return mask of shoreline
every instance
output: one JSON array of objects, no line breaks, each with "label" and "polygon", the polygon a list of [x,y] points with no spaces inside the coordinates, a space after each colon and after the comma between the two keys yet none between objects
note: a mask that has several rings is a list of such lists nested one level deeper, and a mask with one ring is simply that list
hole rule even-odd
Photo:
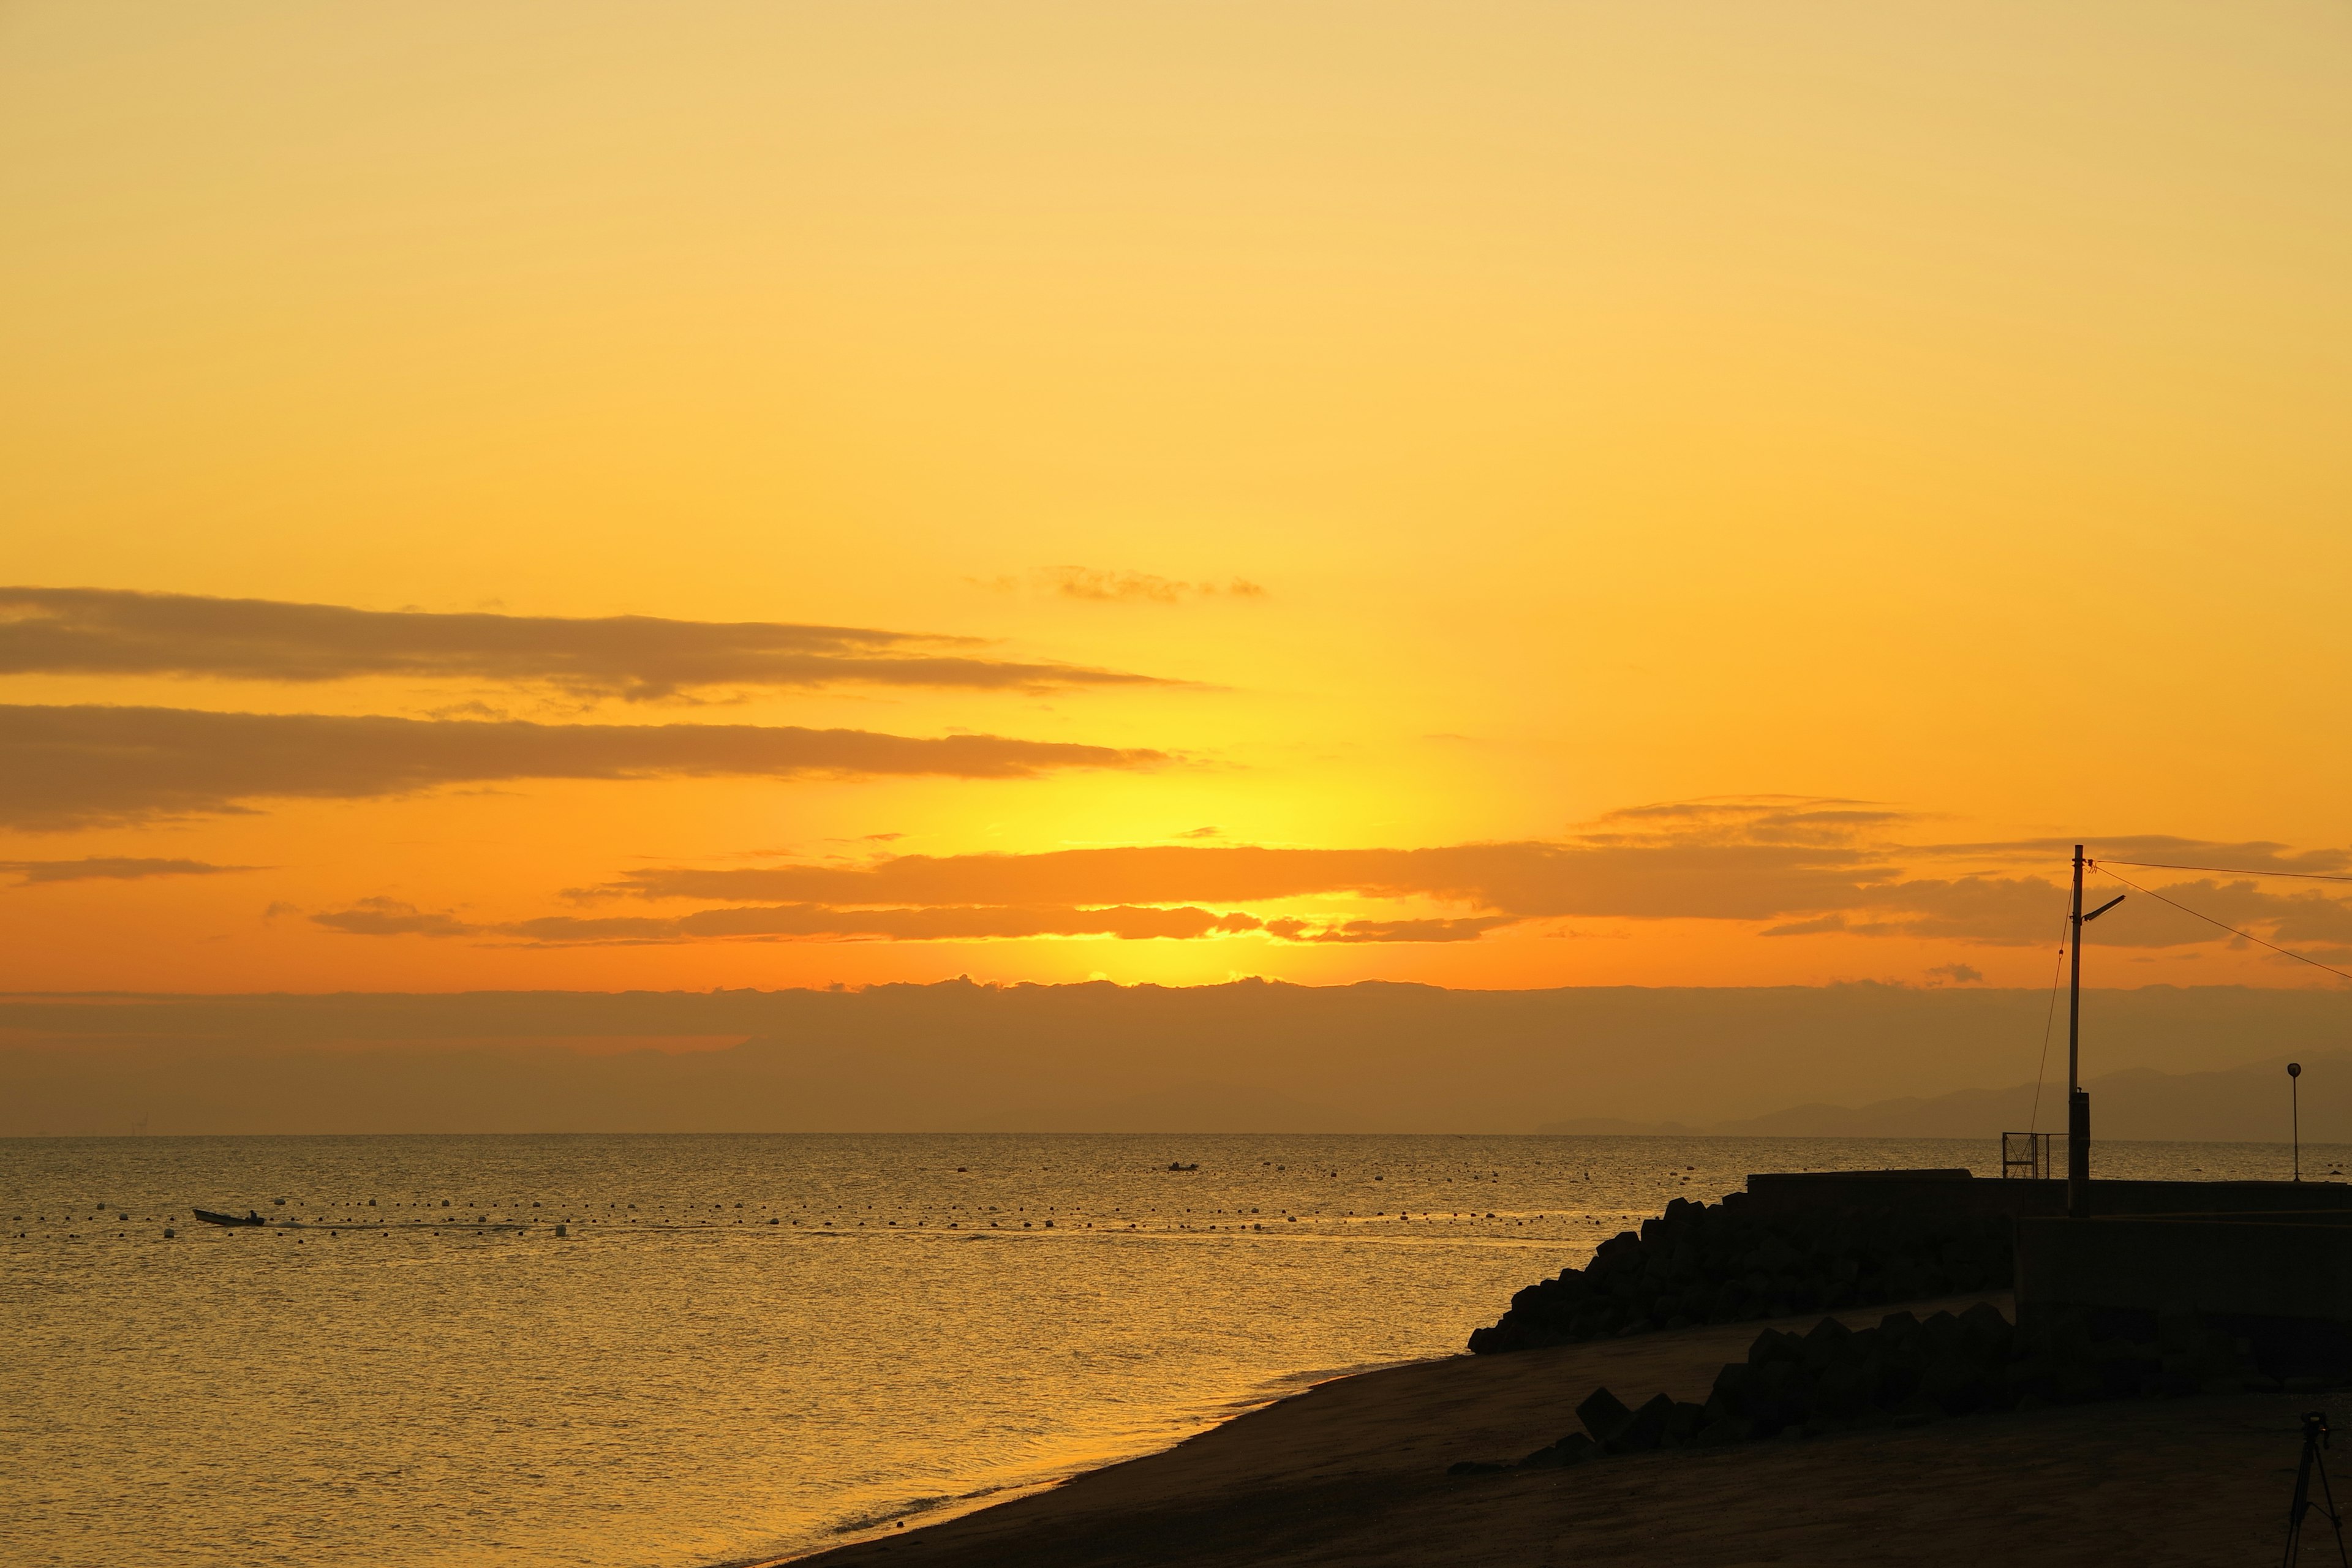
[{"label": "shoreline", "polygon": [[778,1568],[814,1561],[839,1550],[879,1541],[908,1539],[897,1526],[922,1521],[921,1529],[932,1529],[997,1508],[1012,1506],[1080,1481],[1087,1476],[1153,1459],[1238,1421],[1332,1384],[1458,1359],[1462,1352],[1445,1355],[1368,1363],[1351,1367],[1282,1374],[1266,1382],[1265,1392],[1234,1398],[1220,1407],[1222,1413],[1175,1440],[1137,1452],[1079,1463],[1043,1479],[1008,1482],[936,1500],[931,1506],[910,1505],[881,1517],[880,1522],[840,1527],[837,1540],[825,1545],[797,1549],[782,1554],[726,1560],[705,1568]]},{"label": "shoreline", "polygon": [[2283,1534],[2300,1409],[2326,1403],[2313,1394],[2252,1393],[1964,1415],[1916,1426],[1622,1456],[1570,1468],[1449,1476],[1456,1460],[1514,1460],[1576,1426],[1575,1406],[1598,1385],[1634,1403],[1660,1391],[1693,1399],[1767,1327],[1803,1331],[1827,1314],[1861,1328],[1893,1311],[1960,1310],[1981,1300],[2011,1312],[2009,1293],[1989,1291],[1832,1313],[1653,1332],[1617,1340],[1481,1357],[1459,1354],[1336,1376],[1237,1415],[1156,1453],[1105,1466],[954,1515],[741,1567],[936,1563],[947,1568],[1118,1568],[1118,1564],[1307,1564],[1416,1568],[1433,1563],[1528,1565],[1594,1562],[1941,1563],[2212,1563]]}]

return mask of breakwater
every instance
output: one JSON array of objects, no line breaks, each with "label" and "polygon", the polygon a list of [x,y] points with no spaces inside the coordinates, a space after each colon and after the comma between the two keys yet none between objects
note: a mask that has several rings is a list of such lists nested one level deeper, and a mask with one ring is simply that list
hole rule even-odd
[{"label": "breakwater", "polygon": [[2010,1216],[1937,1206],[1924,1209],[1894,1202],[1765,1211],[1737,1193],[1717,1205],[1676,1199],[1659,1215],[1600,1245],[1587,1268],[1569,1268],[1517,1293],[1499,1321],[1472,1332],[1468,1347],[1474,1353],[1498,1353],[1646,1331],[1784,1317],[1816,1310],[1897,1302],[1958,1292],[2007,1289],[2014,1266]]},{"label": "breakwater", "polygon": [[1456,1475],[1571,1465],[1607,1456],[1679,1447],[1711,1447],[1794,1434],[1810,1436],[1873,1426],[1912,1426],[1976,1412],[2144,1397],[2177,1397],[2285,1386],[2312,1370],[2294,1357],[2231,1332],[2230,1325],[2189,1312],[2151,1318],[2071,1310],[2033,1316],[2020,1329],[1988,1301],[1957,1314],[1939,1310],[1922,1321],[1908,1311],[1888,1314],[1877,1327],[1856,1330],[1830,1316],[1804,1334],[1766,1329],[1743,1361],[1724,1365],[1704,1403],[1677,1401],[1662,1393],[1634,1406],[1602,1386],[1576,1406],[1579,1427],[1517,1461],[1464,1460],[1450,1467]]},{"label": "breakwater", "polygon": [[[1501,1320],[1470,1335],[1472,1352],[1497,1353],[1654,1330],[1761,1320],[2010,1287],[2015,1282],[2017,1222],[2063,1213],[2065,1184],[2056,1180],[1977,1180],[1966,1167],[1758,1173],[1716,1205],[1676,1198],[1658,1215],[1601,1244],[1585,1268],[1570,1268],[1516,1294]],[[2097,1215],[2206,1215],[2269,1211],[2282,1220],[2352,1215],[2352,1186],[2341,1182],[2147,1179],[2099,1179],[2091,1184],[2090,1205]]]}]

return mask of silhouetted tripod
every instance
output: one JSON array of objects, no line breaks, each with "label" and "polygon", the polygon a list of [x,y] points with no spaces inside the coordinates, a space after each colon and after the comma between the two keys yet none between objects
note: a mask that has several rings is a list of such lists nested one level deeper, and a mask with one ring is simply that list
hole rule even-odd
[{"label": "silhouetted tripod", "polygon": [[2347,1556],[2342,1518],[2335,1506],[2322,1453],[2328,1446],[2330,1430],[2325,1411],[2311,1411],[2302,1416],[2303,1446],[2290,1510],[2290,1521],[2284,1563],[2285,1568],[2293,1568],[2299,1559],[2303,1523],[2311,1508],[2310,1484],[2315,1467],[2318,1471],[2326,1504],[2323,1513],[2335,1531],[2341,1563],[2352,1568],[2352,1556]]}]

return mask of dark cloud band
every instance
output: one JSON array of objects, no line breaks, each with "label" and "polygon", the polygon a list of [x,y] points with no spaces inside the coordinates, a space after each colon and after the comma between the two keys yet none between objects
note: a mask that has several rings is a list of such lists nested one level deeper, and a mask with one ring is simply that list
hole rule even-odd
[{"label": "dark cloud band", "polygon": [[545,945],[672,943],[719,940],[830,940],[971,941],[1100,935],[1123,940],[1192,940],[1261,931],[1285,941],[1318,943],[1420,942],[1472,940],[1509,920],[1501,918],[1319,923],[1292,919],[1265,921],[1245,912],[1219,912],[1197,907],[1163,908],[1124,906],[1098,909],[1009,908],[917,908],[844,910],[814,904],[710,909],[681,917],[549,917],[512,922],[479,923],[378,897],[310,917],[315,924],[348,935],[504,938]]},{"label": "dark cloud band", "polygon": [[190,859],[112,857],[87,857],[72,859],[0,861],[0,873],[16,876],[21,886],[85,880],[133,880],[164,877],[222,875],[256,870],[261,868],[215,864]]},{"label": "dark cloud band", "polygon": [[[1567,918],[1748,921],[1768,937],[1842,936],[2021,946],[2059,942],[2067,889],[2032,864],[2056,858],[2042,842],[2017,846],[2019,867],[1947,878],[1913,875],[1906,862],[1948,866],[1948,846],[1895,846],[1876,838],[1909,819],[1858,803],[1766,799],[1652,806],[1615,814],[1572,838],[1401,849],[1291,849],[1194,842],[1024,855],[887,856],[866,864],[646,869],[571,896],[714,903],[685,914],[567,915],[486,926],[377,900],[313,919],[350,934],[465,937],[553,944],[742,940],[985,940],[1047,936],[1192,939],[1254,932],[1283,942],[1320,944],[1463,942],[1524,922]],[[2263,941],[2352,943],[2352,902],[2300,884],[2282,892],[2253,879],[2169,883],[2167,893],[2213,920],[2271,933]],[[2134,899],[2096,928],[2100,945],[2158,950],[2215,941],[2221,932],[2158,900]],[[1391,918],[1300,918],[1231,907],[1333,896],[1436,905],[1444,912]],[[2173,841],[2180,853],[2259,849],[2295,866],[2330,862],[2335,852]]]},{"label": "dark cloud band", "polygon": [[1159,846],[1013,855],[892,858],[864,868],[810,866],[718,869],[657,869],[637,872],[597,890],[659,898],[797,900],[829,903],[1069,904],[1256,901],[1349,893],[1377,898],[1432,898],[1530,918],[1610,916],[1768,920],[1792,910],[1847,909],[1864,900],[1867,886],[1895,875],[1895,868],[1861,850],[1766,844],[1521,842],[1407,849],[1290,849],[1242,846]]},{"label": "dark cloud band", "polygon": [[863,731],[732,725],[546,725],[520,721],[441,721],[384,717],[226,713],[161,708],[0,706],[0,825],[43,829],[247,809],[251,802],[273,798],[356,799],[407,794],[445,785],[536,779],[613,780],[688,776],[764,777],[924,775],[1015,780],[1068,769],[1149,767],[1169,760],[1163,752],[971,734],[926,740]]},{"label": "dark cloud band", "polygon": [[848,683],[932,688],[1004,689],[1170,684],[1148,676],[1056,664],[1000,660],[955,650],[972,641],[864,628],[780,623],[708,623],[633,616],[585,618],[366,611],[341,606],[110,590],[0,587],[0,673],[176,676],[309,683],[375,675],[551,684],[577,694],[645,700],[715,688],[805,688]]},{"label": "dark cloud band", "polygon": [[[2057,942],[2066,897],[2059,878],[2001,869],[1946,878],[1912,875],[1906,864],[1948,865],[1955,858],[2061,862],[2072,847],[2045,841],[1948,846],[1892,844],[1885,837],[1911,819],[1863,803],[1768,798],[1655,805],[1615,813],[1573,838],[1400,849],[1295,849],[1194,843],[1014,855],[897,856],[859,866],[646,869],[573,896],[947,906],[1225,904],[1339,896],[1434,902],[1472,911],[1452,918],[1326,922],[1268,920],[1269,934],[1314,942],[1475,940],[1490,929],[1532,920],[1570,918],[1756,921],[1773,938],[1835,934],[2019,946]],[[2352,904],[2310,889],[2210,880],[2179,885],[2182,899],[2218,921],[2265,929],[2281,941],[2352,942]],[[2216,940],[2215,930],[2151,900],[2131,902],[2098,928],[2102,944],[2160,949]],[[2340,864],[2341,852],[2140,837],[2115,841],[2127,851],[2240,857],[2242,863],[2311,868]]]}]

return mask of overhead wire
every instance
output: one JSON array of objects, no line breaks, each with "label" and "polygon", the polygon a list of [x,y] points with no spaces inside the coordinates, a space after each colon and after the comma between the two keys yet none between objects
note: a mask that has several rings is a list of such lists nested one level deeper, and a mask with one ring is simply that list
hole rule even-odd
[{"label": "overhead wire", "polygon": [[2050,989],[2032,1112],[2029,1121],[2029,1134],[2038,1133],[2038,1119],[2039,1102],[2045,1079],[2050,1042],[2054,1022],[2054,1007],[2067,949],[2068,934],[2065,922],[2071,922],[2071,910],[2062,923],[2062,940],[2058,947]]},{"label": "overhead wire", "polygon": [[[2108,868],[2108,863],[2094,860],[2086,863],[2127,888],[2165,903],[2200,921],[2284,955],[2319,968],[2342,979],[2352,980],[2352,973],[2264,939],[2190,908],[2161,893],[2139,885]],[[2172,868],[2187,869],[2210,869],[2197,868]],[[2137,865],[2140,863],[2116,862],[2119,864]]]},{"label": "overhead wire", "polygon": [[2120,860],[2093,862],[2099,865],[2117,865],[2148,868],[2160,868],[2206,872],[2223,875],[2352,882],[2352,875],[2284,870],[2263,870]]}]

